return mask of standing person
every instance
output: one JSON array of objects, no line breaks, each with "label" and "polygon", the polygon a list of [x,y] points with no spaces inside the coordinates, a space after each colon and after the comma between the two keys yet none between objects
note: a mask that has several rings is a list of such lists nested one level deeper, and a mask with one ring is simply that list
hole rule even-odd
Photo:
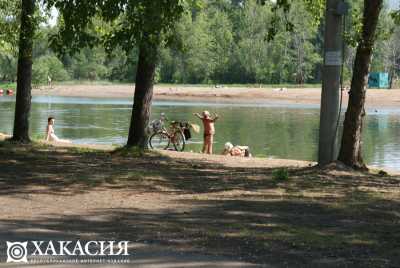
[{"label": "standing person", "polygon": [[50,76],[49,74],[47,80],[48,78],[48,85],[50,88],[51,90],[52,88],[52,78]]},{"label": "standing person", "polygon": [[198,112],[193,114],[201,120],[202,120],[204,129],[204,137],[202,153],[212,154],[213,148],[213,141],[215,132],[215,128],[214,124],[217,119],[219,118],[217,114],[216,113],[213,119],[208,111],[203,111],[201,116]]},{"label": "standing person", "polygon": [[49,142],[56,142],[67,143],[71,143],[69,140],[59,139],[55,134],[54,128],[55,120],[53,117],[49,117],[48,120],[48,124],[46,130],[46,141]]}]

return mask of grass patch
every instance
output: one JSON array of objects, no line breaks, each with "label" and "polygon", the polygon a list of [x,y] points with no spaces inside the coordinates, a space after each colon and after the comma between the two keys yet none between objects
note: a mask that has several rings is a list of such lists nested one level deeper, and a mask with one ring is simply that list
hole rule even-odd
[{"label": "grass patch", "polygon": [[30,143],[25,144],[17,141],[14,141],[10,138],[6,138],[8,139],[2,140],[0,142],[0,147],[7,149],[11,149],[19,147],[19,148],[23,148],[31,150],[35,150],[47,148],[50,146],[39,141],[32,139]]},{"label": "grass patch", "polygon": [[31,139],[37,141],[42,141],[46,138],[45,135],[46,134],[36,133],[31,135]]},{"label": "grass patch", "polygon": [[131,147],[123,146],[115,149],[112,153],[114,155],[126,157],[134,157],[134,158],[143,156],[145,155],[145,151],[142,149],[138,147]]},{"label": "grass patch", "polygon": [[115,149],[112,153],[112,155],[120,156],[125,157],[131,157],[135,158],[140,157],[157,157],[161,156],[161,154],[153,150],[145,149],[140,148],[136,146],[132,147],[123,146]]},{"label": "grass patch", "polygon": [[289,172],[287,168],[280,168],[276,170],[275,169],[272,173],[272,176],[273,180],[278,181],[287,181],[289,178]]},{"label": "grass patch", "polygon": [[68,147],[66,148],[70,153],[81,154],[93,154],[104,153],[104,151],[102,150],[90,148],[84,147]]},{"label": "grass patch", "polygon": [[12,83],[8,82],[9,83],[1,82],[0,83],[0,89],[5,89],[3,90],[10,89],[16,90],[16,83]]}]

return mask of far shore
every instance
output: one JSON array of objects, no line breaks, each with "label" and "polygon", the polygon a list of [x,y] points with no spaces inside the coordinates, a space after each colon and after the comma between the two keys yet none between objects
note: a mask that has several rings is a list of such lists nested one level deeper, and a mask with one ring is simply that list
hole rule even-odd
[{"label": "far shore", "polygon": [[[321,88],[284,88],[262,87],[240,87],[218,86],[162,85],[156,85],[154,89],[154,100],[202,101],[220,103],[247,103],[262,104],[313,105],[320,106]],[[81,97],[132,99],[135,85],[131,84],[92,85],[88,84],[83,85],[55,85],[53,88],[45,87],[33,90],[33,96],[44,96]],[[366,108],[379,108],[383,107],[392,108],[396,108],[400,103],[400,89],[394,89],[390,90],[384,89],[367,89]],[[347,106],[348,98],[348,94],[346,90],[343,94],[343,107]]]}]

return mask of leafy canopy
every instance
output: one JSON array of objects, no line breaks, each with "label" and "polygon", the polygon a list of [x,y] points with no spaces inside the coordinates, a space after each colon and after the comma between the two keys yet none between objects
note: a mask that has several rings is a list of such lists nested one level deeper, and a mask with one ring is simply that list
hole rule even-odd
[{"label": "leafy canopy", "polygon": [[18,19],[20,7],[20,1],[0,0],[0,50],[6,50],[10,52],[14,52],[17,43],[18,37],[18,30],[19,26],[18,23]]},{"label": "leafy canopy", "polygon": [[[52,38],[52,45],[57,51],[66,52],[64,51],[75,52],[85,46],[93,46],[100,43],[104,45],[109,52],[117,46],[121,46],[125,51],[129,52],[137,45],[144,42],[149,46],[157,46],[170,40],[175,23],[178,21],[188,5],[193,4],[191,0],[155,0],[151,1],[145,0],[89,0],[85,1],[65,0],[44,0],[48,7],[54,6],[60,11],[61,17],[60,29],[58,34]],[[95,18],[104,22],[103,27],[95,27],[94,23]]]},{"label": "leafy canopy", "polygon": [[[273,15],[270,27],[269,27],[267,39],[270,41],[275,37],[279,30],[279,25],[284,25],[286,31],[292,32],[294,30],[294,26],[293,22],[288,19],[288,15],[291,9],[298,1],[294,0],[257,0],[260,4],[264,5],[268,4],[272,6]],[[306,8],[312,17],[312,21],[313,25],[319,25],[320,21],[324,14],[325,2],[327,0],[301,0],[305,3]]]}]

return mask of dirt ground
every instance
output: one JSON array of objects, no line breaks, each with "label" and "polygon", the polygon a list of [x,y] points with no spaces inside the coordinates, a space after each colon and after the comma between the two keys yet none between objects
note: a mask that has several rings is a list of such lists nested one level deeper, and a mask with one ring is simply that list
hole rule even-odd
[{"label": "dirt ground", "polygon": [[[154,91],[154,98],[157,100],[168,100],[199,101],[218,102],[239,103],[243,102],[250,103],[294,104],[304,104],[320,105],[321,92],[320,88],[278,88],[232,87],[208,87],[204,86],[156,85]],[[134,85],[127,84],[115,85],[92,85],[58,85],[51,89],[47,87],[33,90],[33,95],[46,95],[59,96],[82,97],[121,98],[127,98],[132,99],[134,92]],[[366,106],[369,108],[390,107],[397,107],[400,103],[400,90],[370,89],[367,92],[367,102]],[[343,103],[346,107],[348,99],[348,93],[344,91],[343,98]]]},{"label": "dirt ground", "polygon": [[[244,159],[186,153],[154,152],[144,155],[123,151],[116,153],[107,150],[79,147],[54,147],[45,145],[23,146],[1,142],[0,147],[0,239],[7,237],[31,237],[40,238],[64,236],[82,239],[103,239],[129,240],[151,249],[159,247],[175,252],[175,260],[196,254],[211,258],[220,257],[233,263],[229,267],[247,267],[252,264],[268,267],[400,267],[399,229],[400,217],[400,178],[395,176],[381,176],[369,173],[358,173],[336,165],[319,169],[309,162],[262,159]],[[278,178],[275,172],[283,166],[288,168],[288,178]],[[151,255],[147,260],[149,264],[160,261],[159,256]],[[194,265],[189,267],[224,267],[212,261],[209,266]]]}]

